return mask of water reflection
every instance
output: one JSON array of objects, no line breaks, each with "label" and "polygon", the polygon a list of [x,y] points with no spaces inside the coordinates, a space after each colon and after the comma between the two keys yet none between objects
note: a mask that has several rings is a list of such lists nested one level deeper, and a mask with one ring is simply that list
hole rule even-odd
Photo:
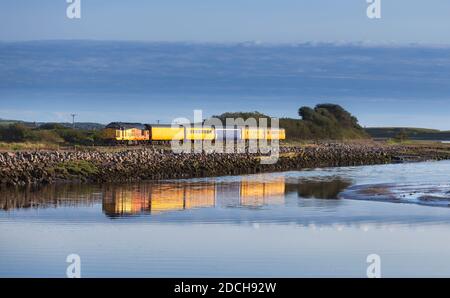
[{"label": "water reflection", "polygon": [[0,210],[7,211],[17,209],[40,208],[68,207],[87,206],[91,206],[102,199],[101,187],[90,185],[83,185],[69,184],[67,185],[56,185],[37,188],[33,187],[22,189],[17,189],[11,188],[0,190]]},{"label": "water reflection", "polygon": [[185,210],[199,208],[215,207],[218,204],[223,207],[240,207],[257,208],[267,205],[284,204],[285,184],[284,178],[280,178],[262,182],[250,179],[243,178],[241,181],[233,183],[218,183],[214,182],[192,183],[173,183],[151,184],[117,187],[113,187],[104,191],[103,206],[104,213],[110,216],[121,216],[141,214],[158,214],[164,212]]},{"label": "water reflection", "polygon": [[286,185],[287,192],[297,192],[298,197],[305,198],[330,199],[338,199],[338,194],[351,185],[351,181],[338,177],[334,177],[326,180],[310,180],[302,179],[295,183],[291,183]]},{"label": "water reflection", "polygon": [[177,211],[196,208],[211,207],[215,207],[216,195],[215,183],[188,184],[186,183],[166,183],[164,184],[148,184],[132,186],[112,187],[105,190],[102,205],[104,213],[110,216],[121,216],[141,214],[156,214],[171,211]]},{"label": "water reflection", "polygon": [[[208,215],[196,213],[200,221],[211,221],[220,217],[242,219],[243,213],[229,213],[223,212],[219,215],[216,211],[224,211],[232,209],[249,210],[271,210],[266,215],[245,213],[246,218],[250,218],[263,216],[264,220],[275,219],[280,221],[297,220],[294,208],[302,208],[304,213],[313,208],[318,208],[323,212],[336,212],[343,201],[337,199],[342,198],[348,199],[352,197],[342,195],[359,185],[343,168],[341,176],[331,172],[323,172],[328,175],[318,175],[314,176],[282,174],[267,174],[222,178],[170,181],[163,182],[117,185],[69,185],[49,186],[41,188],[31,188],[23,190],[9,189],[0,190],[0,210],[9,211],[24,209],[66,208],[77,207],[95,207],[96,212],[100,211],[109,218],[145,215],[155,215],[198,209],[213,209]],[[414,194],[419,193],[413,189],[418,183],[413,183],[410,192]],[[180,213],[174,215],[181,221]],[[371,200],[358,194],[362,199]],[[277,206],[285,207],[282,211]]]},{"label": "water reflection", "polygon": [[240,177],[240,180],[226,183],[213,181],[209,182],[184,182],[146,183],[141,184],[96,186],[80,185],[49,186],[38,189],[32,188],[21,190],[5,190],[1,192],[0,203],[0,208],[5,211],[9,210],[29,208],[47,208],[77,206],[88,206],[101,202],[103,211],[107,216],[114,217],[148,214],[158,214],[166,212],[186,210],[200,208],[212,208],[217,205],[227,208],[244,208],[255,209],[270,205],[281,205],[285,204],[286,183],[284,177],[271,178],[260,176]]}]

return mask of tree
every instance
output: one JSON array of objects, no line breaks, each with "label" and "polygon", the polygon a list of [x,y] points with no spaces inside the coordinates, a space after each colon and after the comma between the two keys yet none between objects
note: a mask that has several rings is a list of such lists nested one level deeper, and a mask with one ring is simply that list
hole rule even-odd
[{"label": "tree", "polygon": [[301,107],[298,112],[299,116],[302,117],[303,120],[308,121],[313,121],[314,110],[308,107]]},{"label": "tree", "polygon": [[405,141],[409,139],[409,136],[405,129],[401,129],[396,135],[394,138],[396,141],[402,142]]},{"label": "tree", "polygon": [[18,123],[13,123],[15,124],[11,124],[5,128],[4,126],[0,131],[0,139],[4,141],[11,142],[21,142],[25,140],[30,130],[29,128],[22,124]]},{"label": "tree", "polygon": [[359,126],[357,118],[352,115],[347,111],[339,105],[335,104],[320,104],[316,106],[315,110],[322,109],[327,110],[342,126],[351,127],[359,127]]},{"label": "tree", "polygon": [[63,129],[67,128],[67,127],[59,123],[46,123],[39,126],[39,129],[44,130]]}]

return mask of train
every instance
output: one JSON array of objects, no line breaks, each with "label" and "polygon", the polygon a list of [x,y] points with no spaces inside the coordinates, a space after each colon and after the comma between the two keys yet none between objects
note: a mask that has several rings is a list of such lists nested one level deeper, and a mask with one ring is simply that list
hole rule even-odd
[{"label": "train", "polygon": [[107,125],[104,130],[103,135],[104,139],[112,143],[119,144],[128,144],[167,143],[174,141],[184,142],[191,141],[208,141],[215,142],[236,141],[265,140],[269,141],[276,140],[286,140],[286,134],[284,129],[274,128],[234,127],[223,127],[219,128],[211,127],[198,127],[195,125],[191,126],[160,124],[148,124],[134,123],[114,122]]}]

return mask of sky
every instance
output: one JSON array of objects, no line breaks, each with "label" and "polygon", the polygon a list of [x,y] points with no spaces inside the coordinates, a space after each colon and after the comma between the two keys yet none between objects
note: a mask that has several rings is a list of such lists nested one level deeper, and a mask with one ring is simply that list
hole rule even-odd
[{"label": "sky", "polygon": [[177,117],[190,117],[195,109],[202,109],[206,117],[226,111],[256,110],[278,117],[297,117],[297,107],[325,102],[339,103],[356,115],[363,126],[417,126],[444,129],[450,129],[448,114],[450,110],[450,17],[450,0],[381,0],[381,19],[369,19],[366,14],[367,4],[365,0],[226,0],[141,0],[129,1],[107,0],[81,0],[81,19],[69,19],[66,15],[66,0],[2,0],[0,4],[0,118],[33,121],[71,121],[70,114],[76,113],[79,121],[107,123],[111,121],[169,122]]},{"label": "sky", "polygon": [[0,5],[0,40],[80,39],[168,41],[233,42],[252,40],[268,42],[341,41],[369,41],[379,43],[393,42],[398,43],[450,43],[450,37],[448,33],[450,4],[449,0],[381,0],[381,20],[368,19],[366,13],[368,5],[365,0],[226,0],[133,0],[129,1],[113,0],[81,0],[81,19],[71,20],[66,17],[66,0],[1,0]]}]

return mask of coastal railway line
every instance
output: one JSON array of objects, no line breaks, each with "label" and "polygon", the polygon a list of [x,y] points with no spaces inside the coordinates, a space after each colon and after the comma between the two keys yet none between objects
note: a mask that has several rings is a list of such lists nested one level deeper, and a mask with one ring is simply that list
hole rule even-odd
[{"label": "coastal railway line", "polygon": [[104,130],[104,138],[108,144],[115,145],[134,145],[157,144],[168,144],[173,141],[186,142],[198,142],[211,141],[212,143],[219,142],[238,142],[259,141],[286,140],[286,134],[284,129],[243,127],[226,127],[222,128],[206,127],[195,127],[175,126],[163,124],[150,124],[132,123],[114,122],[107,125]]}]

